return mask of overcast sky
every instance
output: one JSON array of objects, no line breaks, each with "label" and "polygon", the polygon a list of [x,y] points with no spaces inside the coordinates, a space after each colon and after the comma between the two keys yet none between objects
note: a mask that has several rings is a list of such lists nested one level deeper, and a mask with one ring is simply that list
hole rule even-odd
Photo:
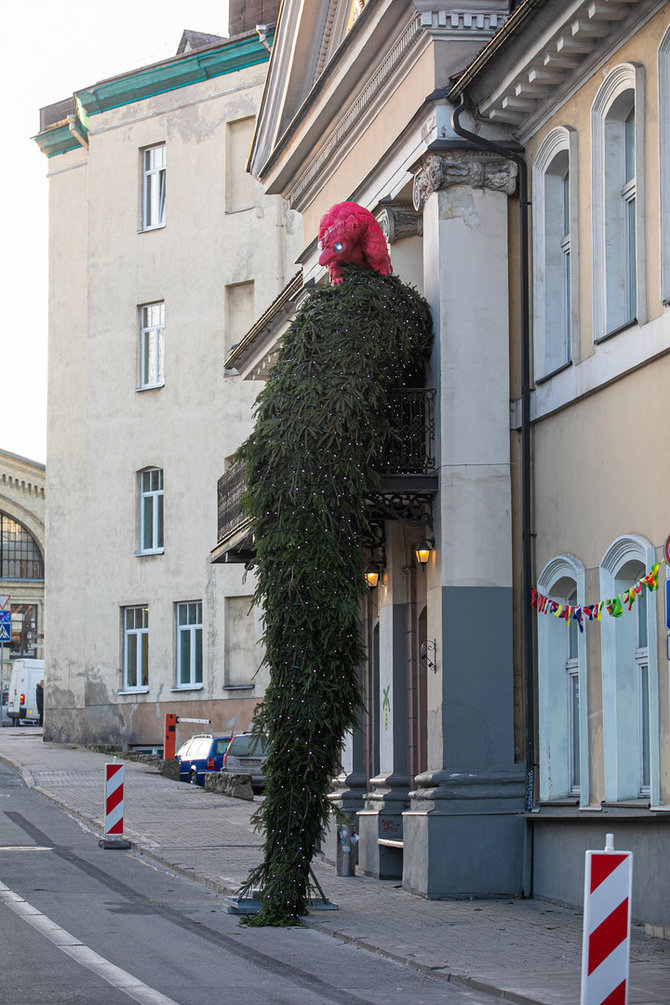
[{"label": "overcast sky", "polygon": [[123,72],[176,55],[182,31],[188,29],[224,36],[228,34],[228,0],[117,0],[111,5],[75,3],[71,0],[7,0],[2,19],[4,42],[0,71],[4,104],[3,149],[0,161],[0,190],[1,194],[0,244],[0,448],[42,462],[46,461],[47,288],[47,161],[32,138],[39,131],[39,108],[72,95],[74,91]]}]

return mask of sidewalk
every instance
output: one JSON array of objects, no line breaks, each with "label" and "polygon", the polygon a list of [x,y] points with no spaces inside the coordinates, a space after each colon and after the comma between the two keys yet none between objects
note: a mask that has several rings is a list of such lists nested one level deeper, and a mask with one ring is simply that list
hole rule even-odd
[{"label": "sidewalk", "polygon": [[[316,856],[313,869],[326,895],[340,910],[312,912],[306,924],[336,938],[465,985],[498,995],[504,1001],[553,1005],[578,1005],[580,997],[582,920],[579,912],[536,901],[428,901],[404,892],[396,881],[380,881],[361,876],[337,877],[333,868]],[[134,850],[193,880],[225,894],[235,893],[253,865],[259,863],[261,839],[248,824],[255,804],[229,798],[162,777],[153,765],[125,760],[125,837],[132,841]],[[0,729],[0,761],[15,769],[30,786],[90,825],[100,837],[103,831],[103,765],[113,758],[80,747],[43,742],[41,728]],[[670,1005],[670,942],[647,937],[642,927],[634,926],[631,947],[629,998],[630,1005]]]}]

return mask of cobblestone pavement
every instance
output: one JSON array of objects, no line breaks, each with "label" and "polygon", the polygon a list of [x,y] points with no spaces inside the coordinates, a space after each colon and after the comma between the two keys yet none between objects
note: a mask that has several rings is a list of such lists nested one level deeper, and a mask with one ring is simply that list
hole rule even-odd
[{"label": "cobblestone pavement", "polygon": [[[502,1000],[547,1005],[578,1005],[580,994],[582,920],[579,912],[535,900],[428,901],[404,892],[397,881],[379,881],[364,876],[338,877],[334,869],[317,855],[313,869],[327,896],[340,910],[311,912],[306,924],[341,940],[499,996]],[[261,856],[261,837],[253,831],[249,818],[258,804],[236,800],[162,777],[154,765],[125,761],[125,835],[133,844],[133,850],[223,894],[234,894]],[[0,729],[0,760],[14,768],[28,784],[84,822],[98,838],[103,834],[104,764],[113,758],[81,747],[43,742],[41,729]],[[643,928],[635,925],[632,933],[629,1002],[633,1005],[670,1005],[670,941],[647,937]]]}]

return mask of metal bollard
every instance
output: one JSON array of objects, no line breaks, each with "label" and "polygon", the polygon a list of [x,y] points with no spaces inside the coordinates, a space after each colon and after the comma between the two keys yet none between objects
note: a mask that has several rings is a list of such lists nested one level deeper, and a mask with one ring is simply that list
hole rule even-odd
[{"label": "metal bollard", "polygon": [[354,846],[358,839],[357,835],[353,833],[351,825],[346,824],[338,826],[338,833],[336,863],[336,875],[349,877],[355,875]]}]

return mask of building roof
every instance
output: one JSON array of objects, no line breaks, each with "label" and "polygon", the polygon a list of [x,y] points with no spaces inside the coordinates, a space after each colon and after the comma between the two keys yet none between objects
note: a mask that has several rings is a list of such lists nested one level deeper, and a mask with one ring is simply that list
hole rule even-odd
[{"label": "building roof", "polygon": [[177,55],[179,55],[200,49],[217,42],[226,41],[225,37],[201,32],[184,29],[177,51]]}]

